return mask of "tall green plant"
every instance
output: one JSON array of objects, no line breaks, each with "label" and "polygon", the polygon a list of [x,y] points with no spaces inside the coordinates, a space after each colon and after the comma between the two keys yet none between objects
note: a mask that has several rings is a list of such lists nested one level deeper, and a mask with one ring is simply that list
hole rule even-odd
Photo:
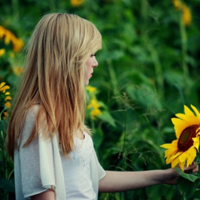
[{"label": "tall green plant", "polygon": [[7,154],[6,149],[6,130],[7,124],[8,110],[10,107],[10,101],[11,99],[10,94],[8,91],[10,87],[3,82],[0,85],[0,164],[0,195],[1,199],[8,200],[10,199],[10,197],[9,193],[14,193],[15,188],[14,185],[13,173],[14,171],[13,167],[13,163],[11,159]]}]

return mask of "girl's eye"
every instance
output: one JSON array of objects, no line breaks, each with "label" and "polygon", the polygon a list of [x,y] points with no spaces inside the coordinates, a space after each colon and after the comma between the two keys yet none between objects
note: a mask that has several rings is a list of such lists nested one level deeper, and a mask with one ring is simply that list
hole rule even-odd
[{"label": "girl's eye", "polygon": [[92,54],[91,53],[91,57],[96,56],[96,53]]}]

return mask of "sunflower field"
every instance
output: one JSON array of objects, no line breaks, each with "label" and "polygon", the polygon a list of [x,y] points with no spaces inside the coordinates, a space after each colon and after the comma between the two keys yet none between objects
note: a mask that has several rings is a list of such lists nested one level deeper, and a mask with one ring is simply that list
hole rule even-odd
[{"label": "sunflower field", "polygon": [[8,156],[5,147],[6,130],[12,106],[12,100],[15,94],[17,84],[25,68],[24,63],[25,58],[24,49],[37,22],[45,14],[55,12],[64,12],[76,14],[93,22],[101,33],[103,41],[102,50],[98,51],[96,57],[99,64],[95,70],[89,85],[86,89],[88,100],[86,115],[86,123],[92,130],[93,141],[100,163],[106,170],[127,171],[137,171],[157,169],[164,169],[181,165],[179,171],[181,175],[177,185],[159,185],[127,192],[115,193],[105,193],[99,194],[99,200],[193,200],[200,200],[200,172],[194,175],[190,173],[186,174],[181,171],[185,165],[191,164],[194,160],[199,164],[200,104],[200,15],[200,0],[171,0],[167,1],[147,0],[15,0],[0,0],[0,7],[0,134],[0,200],[15,200],[15,194],[13,162]]}]

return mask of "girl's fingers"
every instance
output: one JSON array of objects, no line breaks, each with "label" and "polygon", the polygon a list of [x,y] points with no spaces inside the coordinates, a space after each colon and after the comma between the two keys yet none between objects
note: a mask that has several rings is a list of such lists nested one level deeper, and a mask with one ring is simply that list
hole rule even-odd
[{"label": "girl's fingers", "polygon": [[193,173],[197,173],[199,169],[198,165],[196,165],[193,169],[192,171]]},{"label": "girl's fingers", "polygon": [[193,162],[192,165],[191,165],[184,171],[189,171],[187,170],[194,172],[192,173],[197,173],[199,169],[198,164],[197,166],[195,162]]}]

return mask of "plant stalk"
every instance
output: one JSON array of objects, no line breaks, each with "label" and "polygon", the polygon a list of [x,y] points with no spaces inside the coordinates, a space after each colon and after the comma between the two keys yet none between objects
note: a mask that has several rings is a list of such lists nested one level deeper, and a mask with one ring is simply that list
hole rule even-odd
[{"label": "plant stalk", "polygon": [[189,72],[187,62],[187,38],[186,29],[184,23],[182,19],[182,17],[180,14],[180,30],[181,40],[182,56],[182,67],[184,75],[185,83],[185,85],[186,87],[184,88],[187,88],[187,83],[189,81],[187,81],[189,76]]}]

